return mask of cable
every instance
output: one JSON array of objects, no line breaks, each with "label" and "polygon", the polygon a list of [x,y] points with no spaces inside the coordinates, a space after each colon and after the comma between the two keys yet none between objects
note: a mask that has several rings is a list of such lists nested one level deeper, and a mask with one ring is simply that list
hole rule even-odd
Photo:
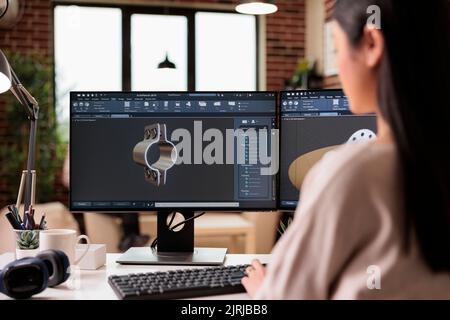
[{"label": "cable", "polygon": [[[170,229],[175,217],[177,212],[175,210],[172,214],[171,219],[168,225],[169,230]],[[151,248],[155,248],[157,243],[157,236],[153,241],[150,246]]]},{"label": "cable", "polygon": [[[182,225],[183,225],[188,222],[198,218],[206,213],[205,211],[193,216],[178,223],[173,226],[172,225],[173,222],[175,218],[175,216],[177,212],[174,211],[172,214],[171,219],[168,225],[169,230],[173,231],[173,230]],[[158,238],[156,237],[153,241],[150,246],[150,248],[154,250],[157,246],[157,242]]]},{"label": "cable", "polygon": [[9,0],[6,0],[6,6],[3,12],[0,16],[0,19],[3,18],[3,17],[6,13],[8,9],[9,5]]},{"label": "cable", "polygon": [[[196,219],[201,216],[205,214],[207,212],[202,212],[190,218],[184,220],[176,224],[175,226],[171,227],[172,224],[174,220],[175,216],[177,212],[173,212],[172,215],[171,219],[168,225],[169,230],[173,230],[189,221]],[[157,240],[158,238],[156,237],[150,246],[153,249],[155,249],[157,245]]]},{"label": "cable", "polygon": [[[171,219],[168,225],[169,230],[170,229],[176,215],[176,214],[175,210],[172,214]],[[157,238],[158,240],[157,236],[153,241],[150,246],[151,248],[155,248],[157,244]]]}]

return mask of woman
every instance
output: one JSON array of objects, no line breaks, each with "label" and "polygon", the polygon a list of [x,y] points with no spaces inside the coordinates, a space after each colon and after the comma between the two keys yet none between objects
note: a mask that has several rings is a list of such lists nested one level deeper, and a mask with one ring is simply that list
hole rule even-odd
[{"label": "woman", "polygon": [[[266,270],[257,260],[247,270],[247,276],[242,281],[249,294],[257,299],[297,299],[450,298],[450,155],[450,94],[449,1],[439,0],[419,3],[389,0],[338,0],[334,10],[334,34],[341,82],[354,113],[375,112],[378,120],[378,140],[374,143],[340,147],[334,154],[323,158],[310,172],[305,180],[299,206],[293,223],[274,248],[272,261]],[[380,10],[381,29],[368,24],[368,8],[371,4]]]}]

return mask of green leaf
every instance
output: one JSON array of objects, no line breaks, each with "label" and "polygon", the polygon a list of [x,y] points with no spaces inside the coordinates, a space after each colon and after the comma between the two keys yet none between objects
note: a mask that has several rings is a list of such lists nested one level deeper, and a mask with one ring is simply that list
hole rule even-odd
[{"label": "green leaf", "polygon": [[35,230],[28,230],[20,233],[19,237],[17,241],[17,246],[21,249],[35,249],[39,247],[39,232]]}]

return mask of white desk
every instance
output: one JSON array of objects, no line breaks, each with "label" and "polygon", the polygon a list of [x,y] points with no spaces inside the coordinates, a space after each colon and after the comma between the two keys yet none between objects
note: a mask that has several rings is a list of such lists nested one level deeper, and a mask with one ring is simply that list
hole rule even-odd
[{"label": "white desk", "polygon": [[[119,265],[114,262],[121,254],[107,254],[107,264],[103,267],[97,270],[80,270],[75,273],[74,277],[67,282],[55,288],[50,288],[39,294],[33,297],[33,299],[49,299],[72,300],[106,300],[117,299],[115,294],[107,282],[108,275],[118,274],[117,275],[132,273],[164,271],[187,268],[199,268],[190,266],[186,267],[176,266],[149,266]],[[249,264],[253,259],[258,259],[263,263],[268,263],[271,255],[257,255],[235,254],[231,254],[226,257],[225,265]],[[211,296],[197,299],[243,300],[249,298],[246,293],[216,296]],[[4,299],[8,299],[8,297],[0,293],[0,300]]]}]

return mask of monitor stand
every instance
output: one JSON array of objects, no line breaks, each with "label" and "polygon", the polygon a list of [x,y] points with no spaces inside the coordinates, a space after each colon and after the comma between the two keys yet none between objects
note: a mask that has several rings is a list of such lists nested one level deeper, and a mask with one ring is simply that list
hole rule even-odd
[{"label": "monitor stand", "polygon": [[[194,220],[186,222],[181,229],[170,230],[168,226],[168,220],[171,216],[171,210],[157,213],[157,232],[158,242],[157,249],[153,249],[149,246],[145,247],[135,247],[131,248],[121,255],[116,262],[120,264],[147,265],[222,265],[224,262],[227,248],[202,248],[194,247]],[[185,220],[194,216],[194,211],[183,211],[179,212]]]}]

